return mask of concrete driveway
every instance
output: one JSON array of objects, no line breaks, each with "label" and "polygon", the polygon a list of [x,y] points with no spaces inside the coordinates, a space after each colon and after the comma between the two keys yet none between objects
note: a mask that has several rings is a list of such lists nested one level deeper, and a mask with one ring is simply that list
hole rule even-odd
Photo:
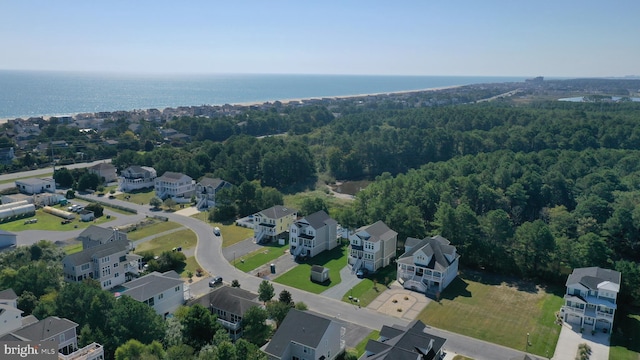
[{"label": "concrete driveway", "polygon": [[609,333],[605,334],[600,331],[592,335],[590,330],[586,330],[582,333],[580,333],[579,325],[574,325],[563,322],[561,331],[553,358],[553,360],[575,360],[579,344],[585,343],[591,347],[592,352],[589,358],[591,360],[609,360]]}]

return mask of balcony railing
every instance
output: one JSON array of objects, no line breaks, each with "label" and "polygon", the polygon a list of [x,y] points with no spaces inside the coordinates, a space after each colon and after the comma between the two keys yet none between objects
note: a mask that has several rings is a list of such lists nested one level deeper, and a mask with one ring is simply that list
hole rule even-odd
[{"label": "balcony railing", "polygon": [[235,323],[231,322],[218,318],[218,322],[225,328],[229,330],[237,330],[241,328],[241,323],[240,321]]},{"label": "balcony railing", "polygon": [[94,342],[82,348],[77,350],[70,354],[66,355],[62,354],[63,353],[58,353],[58,358],[62,360],[71,360],[92,359],[99,354],[103,354],[104,352],[102,345]]},{"label": "balcony railing", "polygon": [[563,310],[568,313],[576,314],[581,316],[584,315],[584,309],[577,308],[568,306],[563,306]]},{"label": "balcony railing", "polygon": [[603,312],[598,311],[597,313],[597,317],[599,318],[603,318],[608,319],[612,321],[614,316],[615,315]]}]

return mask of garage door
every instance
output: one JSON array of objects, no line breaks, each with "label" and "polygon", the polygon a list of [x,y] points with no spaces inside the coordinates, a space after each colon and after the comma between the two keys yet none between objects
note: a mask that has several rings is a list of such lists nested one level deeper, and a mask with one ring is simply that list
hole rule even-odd
[{"label": "garage door", "polygon": [[581,317],[577,315],[573,314],[567,314],[566,318],[566,322],[571,324],[580,325],[581,323]]}]

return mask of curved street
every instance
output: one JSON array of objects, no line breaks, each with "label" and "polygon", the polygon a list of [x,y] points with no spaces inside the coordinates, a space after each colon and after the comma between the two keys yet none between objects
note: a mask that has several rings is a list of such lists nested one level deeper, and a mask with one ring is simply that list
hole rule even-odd
[{"label": "curved street", "polygon": [[[242,288],[257,293],[259,285],[263,279],[238,270],[224,257],[222,249],[222,238],[213,234],[212,226],[198,219],[174,213],[151,211],[149,205],[139,205],[115,199],[99,198],[103,202],[109,202],[138,210],[138,214],[127,215],[117,214],[117,219],[102,226],[119,226],[132,223],[156,215],[161,215],[192,230],[197,236],[197,245],[195,249],[195,257],[202,268],[209,273],[224,277],[226,282],[236,279],[240,282]],[[343,322],[356,324],[374,330],[380,330],[383,325],[393,326],[394,324],[405,326],[409,324],[408,320],[380,313],[374,310],[354,306],[332,298],[310,293],[272,282],[276,295],[284,289],[290,292],[295,302],[301,301],[307,304],[310,310]],[[523,357],[525,353],[498,345],[434,328],[429,327],[432,334],[447,338],[445,350],[470,356],[478,360],[490,360],[511,359],[518,356]],[[43,239],[54,241],[64,241],[77,236],[82,230],[59,232],[30,230],[17,233],[17,245],[28,245]]]}]

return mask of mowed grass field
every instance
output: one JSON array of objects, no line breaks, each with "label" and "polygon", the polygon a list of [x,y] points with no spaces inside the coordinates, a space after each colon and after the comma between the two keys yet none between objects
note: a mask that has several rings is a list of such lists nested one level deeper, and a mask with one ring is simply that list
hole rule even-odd
[{"label": "mowed grass field", "polygon": [[496,276],[483,276],[473,273],[463,273],[450,284],[442,294],[440,302],[432,301],[417,317],[425,323],[435,327],[524,351],[526,347],[527,333],[530,333],[531,346],[527,347],[529,352],[543,356],[554,353],[561,327],[555,324],[555,314],[563,304],[563,298],[559,295],[548,292],[530,283],[523,282],[511,283]]},{"label": "mowed grass field", "polygon": [[[84,229],[92,225],[99,225],[117,219],[113,216],[108,220],[105,215],[95,220],[96,221],[84,222],[80,221],[78,213],[73,221],[67,224],[60,224],[64,219],[54,215],[45,212],[41,209],[37,209],[35,216],[18,219],[13,221],[1,224],[2,230],[13,232],[18,232],[26,230],[66,231],[78,229]],[[25,224],[25,220],[38,219],[38,223],[29,224]],[[56,207],[56,209],[64,209],[61,207]]]},{"label": "mowed grass field", "polygon": [[176,229],[183,226],[182,225],[171,221],[165,222],[159,222],[152,225],[146,226],[127,233],[128,240],[134,241],[142,239],[146,237],[165,232],[174,229]]},{"label": "mowed grass field", "polygon": [[261,249],[255,251],[235,260],[235,267],[244,272],[248,272],[262,266],[283,255],[288,248],[288,244],[281,245],[276,243],[272,243],[265,246]]},{"label": "mowed grass field", "polygon": [[[342,245],[335,248],[330,251],[325,251],[309,260],[308,263],[302,263],[274,279],[273,281],[284,285],[288,285],[299,289],[318,294],[339,283],[341,279],[339,272],[347,263],[348,246]],[[310,281],[311,269],[312,265],[320,265],[330,269],[330,281],[324,284],[320,284]]]},{"label": "mowed grass field", "polygon": [[616,311],[616,318],[614,324],[614,331],[611,338],[611,342],[609,360],[640,360],[640,308],[623,308]]},{"label": "mowed grass field", "polygon": [[138,253],[146,251],[150,251],[159,256],[163,251],[170,251],[175,247],[182,247],[183,249],[188,249],[194,247],[198,241],[196,235],[192,230],[186,229],[168,234],[140,244],[136,248],[135,252]]}]

